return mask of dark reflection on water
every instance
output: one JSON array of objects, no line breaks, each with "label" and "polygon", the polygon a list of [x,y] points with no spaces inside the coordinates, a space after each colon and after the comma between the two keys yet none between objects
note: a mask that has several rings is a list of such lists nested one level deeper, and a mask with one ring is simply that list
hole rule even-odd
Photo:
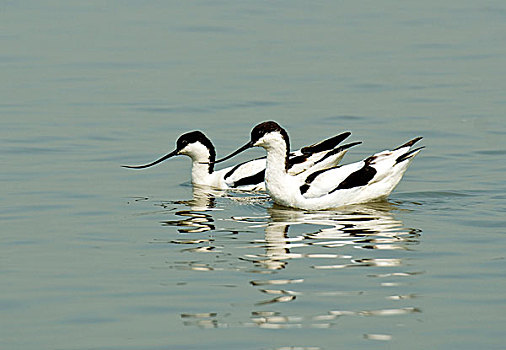
[{"label": "dark reflection on water", "polygon": [[169,220],[161,222],[165,226],[169,226],[186,227],[177,230],[181,233],[193,233],[209,231],[215,229],[214,222],[212,215],[206,213],[202,213],[195,211],[187,210],[176,211],[176,215],[187,217],[187,219],[177,220]]},{"label": "dark reflection on water", "polygon": [[[175,210],[175,214],[184,218],[177,220],[167,220],[161,222],[163,226],[174,226],[179,228],[177,232],[184,233],[196,233],[215,230],[214,220],[210,212],[215,208],[215,196],[224,194],[221,192],[203,188],[196,186],[193,189],[193,198],[190,200],[163,202],[159,205],[163,208]],[[182,204],[189,209],[177,210]]]},{"label": "dark reflection on water", "polygon": [[[212,305],[199,312],[186,312],[179,314],[184,325],[207,328],[222,327],[256,327],[274,329],[308,328],[333,328],[344,317],[377,317],[381,316],[404,317],[421,313],[420,308],[411,303],[416,301],[418,294],[410,288],[410,280],[424,271],[411,270],[410,255],[420,243],[421,230],[404,227],[402,222],[393,216],[399,205],[386,202],[350,207],[334,211],[308,212],[273,206],[264,195],[239,195],[194,188],[192,201],[163,202],[158,206],[181,219],[160,221],[162,226],[175,226],[180,234],[165,240],[158,239],[154,242],[184,246],[179,257],[168,263],[172,269],[219,273],[212,278],[220,282],[220,273],[235,272],[247,277],[249,288],[255,288],[259,293],[257,299],[245,298],[230,310],[221,312]],[[218,200],[253,207],[258,215],[229,217],[215,204]],[[359,334],[365,339],[390,340],[392,335],[369,333],[365,331]],[[340,308],[336,300],[353,300],[349,308]],[[243,277],[228,286],[245,288]],[[359,280],[356,285],[343,285],[342,276],[348,281],[352,278]],[[306,303],[315,303],[318,307],[308,311]],[[201,254],[215,252],[213,259]],[[245,306],[249,311],[244,314]]]}]

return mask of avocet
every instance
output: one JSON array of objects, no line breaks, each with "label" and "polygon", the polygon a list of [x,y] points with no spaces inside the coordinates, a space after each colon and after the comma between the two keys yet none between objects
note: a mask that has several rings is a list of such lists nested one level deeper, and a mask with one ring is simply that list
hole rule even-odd
[{"label": "avocet", "polygon": [[[266,157],[251,160],[223,169],[215,171],[214,166],[216,154],[215,148],[209,138],[203,133],[199,131],[193,131],[181,135],[176,142],[176,149],[157,160],[148,164],[137,166],[122,166],[126,168],[139,169],[150,167],[178,155],[186,155],[192,159],[192,167],[191,178],[192,184],[208,186],[218,189],[265,190],[264,178],[266,163]],[[345,132],[338,135],[288,154],[286,171],[291,175],[301,174],[309,170],[315,171],[337,165],[349,148],[362,142],[355,142],[341,146],[337,146],[349,136],[351,132]]]},{"label": "avocet", "polygon": [[276,204],[299,209],[313,210],[330,209],[352,204],[356,204],[384,199],[391,193],[400,180],[414,156],[418,154],[423,147],[410,149],[421,137],[416,138],[392,150],[386,150],[375,154],[359,162],[318,170],[308,174],[294,175],[289,172],[289,138],[287,133],[277,122],[269,121],[258,124],[252,129],[250,141],[241,148],[216,162],[222,162],[251,147],[263,147],[267,152],[265,179],[266,189]]}]

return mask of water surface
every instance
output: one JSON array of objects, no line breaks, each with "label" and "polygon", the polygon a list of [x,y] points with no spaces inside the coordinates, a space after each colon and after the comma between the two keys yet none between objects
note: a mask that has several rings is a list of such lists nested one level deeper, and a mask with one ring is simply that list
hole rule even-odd
[{"label": "water surface", "polygon": [[[0,345],[2,349],[375,349],[449,349],[504,349],[505,269],[505,126],[506,8],[502,2],[451,1],[376,5],[351,2],[183,2],[28,2],[2,3],[0,132],[1,158],[0,318]],[[142,172],[120,168],[121,164],[142,164],[172,150],[177,137],[188,130],[201,129],[214,141],[219,157],[245,143],[254,124],[271,118],[287,128],[295,149],[347,130],[352,131],[351,141],[364,141],[348,153],[344,161],[352,162],[420,135],[426,148],[418,155],[389,201],[324,212],[295,211],[275,206],[265,194],[195,192],[189,184],[189,160],[179,157]],[[262,155],[263,149],[244,152],[236,161]]]}]

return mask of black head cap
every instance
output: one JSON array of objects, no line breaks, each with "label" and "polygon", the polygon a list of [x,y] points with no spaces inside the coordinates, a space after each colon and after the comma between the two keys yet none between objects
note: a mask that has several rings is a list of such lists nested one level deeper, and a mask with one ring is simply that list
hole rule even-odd
[{"label": "black head cap", "polygon": [[266,134],[272,132],[279,132],[282,134],[286,135],[286,131],[277,123],[273,121],[267,121],[259,124],[254,127],[251,132],[251,141],[255,142],[257,141]]},{"label": "black head cap", "polygon": [[211,141],[205,134],[200,131],[191,131],[180,136],[176,143],[176,149],[179,151],[186,147],[188,145],[194,143],[199,142],[206,146],[209,151],[210,156],[209,173],[212,173],[214,168],[214,162],[216,157],[216,153],[215,148]]},{"label": "black head cap", "polygon": [[288,160],[290,149],[289,137],[285,129],[282,128],[279,124],[274,121],[267,121],[259,124],[254,127],[251,132],[251,142],[254,143],[260,139],[265,135],[271,132],[279,132],[282,136],[286,144],[287,155],[286,160]]}]

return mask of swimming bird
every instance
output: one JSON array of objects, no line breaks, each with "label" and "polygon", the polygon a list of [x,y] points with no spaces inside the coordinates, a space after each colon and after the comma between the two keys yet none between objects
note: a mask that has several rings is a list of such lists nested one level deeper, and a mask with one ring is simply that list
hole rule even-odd
[{"label": "swimming bird", "polygon": [[400,180],[414,156],[418,154],[423,147],[410,149],[421,137],[416,138],[392,150],[386,150],[375,154],[361,161],[341,166],[336,166],[307,173],[295,175],[289,173],[289,151],[290,146],[288,133],[280,125],[273,121],[268,121],[259,124],[253,128],[249,142],[231,154],[215,162],[222,162],[251,147],[263,147],[267,152],[267,161],[265,177],[266,188],[275,203],[283,206],[301,209],[312,210],[330,209],[352,204],[362,203],[384,199],[391,193]]},{"label": "swimming bird", "polygon": [[[191,178],[192,184],[208,186],[218,189],[265,190],[264,178],[266,163],[266,157],[251,160],[223,169],[215,171],[214,166],[216,155],[215,147],[207,136],[200,131],[191,131],[180,136],[176,143],[176,149],[157,160],[149,164],[137,166],[122,166],[126,168],[139,169],[150,167],[178,155],[186,155],[192,159],[192,167]],[[308,170],[316,171],[338,164],[349,148],[361,142],[356,142],[341,146],[337,146],[349,136],[351,132],[345,132],[288,154],[287,165],[287,172],[293,175],[302,173]]]}]

